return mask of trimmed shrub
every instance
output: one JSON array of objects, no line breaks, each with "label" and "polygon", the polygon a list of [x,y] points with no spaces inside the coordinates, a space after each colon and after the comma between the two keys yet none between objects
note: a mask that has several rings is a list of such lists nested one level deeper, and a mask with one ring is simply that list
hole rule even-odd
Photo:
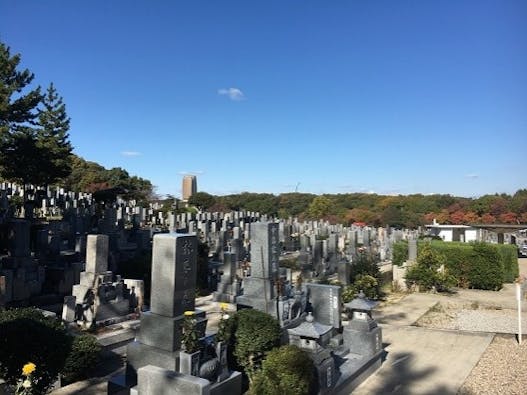
[{"label": "trimmed shrub", "polygon": [[405,241],[400,241],[393,244],[393,253],[392,260],[393,264],[400,266],[401,265],[408,259],[408,243]]},{"label": "trimmed shrub", "polygon": [[57,378],[64,366],[70,347],[71,339],[67,334],[62,324],[57,320],[45,317],[41,312],[34,308],[24,308],[0,311],[0,377],[13,386],[21,376],[21,369],[28,361],[37,365],[33,376],[37,379],[33,389],[37,393],[45,393]]},{"label": "trimmed shrub", "polygon": [[100,359],[100,352],[101,348],[96,339],[93,335],[84,334],[73,338],[70,352],[66,360],[64,368],[62,372],[64,384],[68,384],[76,381],[85,379],[89,377],[91,373],[98,363]]},{"label": "trimmed shrub", "polygon": [[314,371],[314,366],[312,361],[306,352],[295,346],[291,345],[287,345],[272,350],[268,354],[262,364],[262,368],[255,377],[249,391],[250,395],[274,395],[278,394],[291,395],[308,395],[313,385]]},{"label": "trimmed shrub", "polygon": [[[432,249],[444,255],[447,273],[455,279],[455,285],[464,288],[487,289],[501,289],[503,282],[512,282],[519,276],[519,270],[515,247],[511,245],[476,243],[448,242],[433,240],[429,242],[418,242],[418,260],[424,246],[429,244]],[[394,244],[394,264],[396,259],[402,263],[407,257],[407,242],[399,242]],[[408,273],[406,278],[414,282],[419,278],[423,278],[426,274],[421,272],[415,267]],[[478,246],[486,246],[490,246],[498,255],[490,255]]]},{"label": "trimmed shrub", "polygon": [[493,245],[482,243],[475,243],[473,246],[473,254],[471,258],[471,264],[469,274],[469,280],[471,288],[490,290],[498,290],[502,288],[504,277],[504,272],[503,263],[497,247]]},{"label": "trimmed shrub", "polygon": [[379,286],[379,282],[377,278],[367,274],[358,274],[355,278],[354,286],[358,292],[363,291],[366,296],[371,299],[374,299],[378,297]]},{"label": "trimmed shrub", "polygon": [[376,278],[380,278],[380,271],[376,261],[374,257],[368,253],[362,252],[357,255],[357,259],[350,267],[350,276],[353,281],[359,275],[368,275]]},{"label": "trimmed shrub", "polygon": [[503,263],[504,273],[504,282],[509,283],[513,283],[517,277],[518,279],[519,273],[518,259],[517,250],[517,246],[513,245],[498,244],[497,246],[501,259]]},{"label": "trimmed shrub", "polygon": [[454,242],[432,241],[431,245],[433,249],[444,255],[446,259],[445,264],[448,271],[456,280],[456,285],[463,288],[467,288],[470,286],[469,277],[473,245],[459,242]]},{"label": "trimmed shrub", "polygon": [[445,265],[446,257],[427,243],[423,245],[417,258],[417,264],[409,268],[406,274],[406,279],[409,284],[416,284],[422,289],[430,290],[434,288],[439,291],[447,290],[456,284],[456,279],[448,273],[448,270]]},{"label": "trimmed shrub", "polygon": [[247,309],[236,312],[235,346],[234,355],[237,360],[238,365],[242,367],[251,382],[253,381],[253,377],[260,368],[266,353],[272,349],[280,345],[280,339],[281,335],[280,326],[277,320],[268,314],[254,309]]}]

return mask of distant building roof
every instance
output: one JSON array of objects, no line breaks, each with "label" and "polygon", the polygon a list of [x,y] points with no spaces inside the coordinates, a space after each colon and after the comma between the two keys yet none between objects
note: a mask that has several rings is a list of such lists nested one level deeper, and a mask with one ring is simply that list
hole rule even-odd
[{"label": "distant building roof", "polygon": [[428,228],[437,228],[441,229],[452,228],[462,228],[464,229],[471,228],[474,226],[468,225],[462,225],[444,224],[430,224],[428,225],[424,225]]}]

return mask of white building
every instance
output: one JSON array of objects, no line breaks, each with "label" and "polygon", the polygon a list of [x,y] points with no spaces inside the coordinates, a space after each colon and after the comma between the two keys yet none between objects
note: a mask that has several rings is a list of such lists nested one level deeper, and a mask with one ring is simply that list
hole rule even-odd
[{"label": "white building", "polygon": [[432,225],[425,225],[430,235],[438,236],[445,241],[452,242],[450,241],[468,242],[477,241],[481,239],[479,235],[479,229],[470,226],[464,225],[443,225],[439,224],[434,220]]}]

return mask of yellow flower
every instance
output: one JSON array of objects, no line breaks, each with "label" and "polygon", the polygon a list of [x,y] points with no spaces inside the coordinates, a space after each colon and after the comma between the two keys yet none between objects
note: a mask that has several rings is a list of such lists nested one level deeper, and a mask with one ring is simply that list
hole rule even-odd
[{"label": "yellow flower", "polygon": [[184,314],[186,316],[192,316],[194,315],[194,311],[185,311]]},{"label": "yellow flower", "polygon": [[220,302],[220,309],[223,311],[227,310],[229,306],[227,303],[222,302],[221,304]]},{"label": "yellow flower", "polygon": [[27,376],[34,372],[36,368],[36,365],[33,363],[29,362],[25,364],[22,369],[22,374],[25,376]]}]

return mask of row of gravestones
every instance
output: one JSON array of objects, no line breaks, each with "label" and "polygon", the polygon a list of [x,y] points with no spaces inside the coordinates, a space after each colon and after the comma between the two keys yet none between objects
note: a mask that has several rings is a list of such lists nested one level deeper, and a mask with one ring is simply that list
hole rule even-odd
[{"label": "row of gravestones", "polygon": [[[341,288],[336,286],[313,284],[298,285],[293,298],[276,293],[275,283],[278,277],[279,241],[278,223],[258,222],[251,224],[251,276],[244,279],[243,293],[236,301],[238,308],[253,308],[267,312],[278,319],[283,329],[283,343],[295,344],[305,350],[314,361],[318,377],[319,393],[329,393],[336,389],[356,385],[367,376],[364,371],[370,372],[380,366],[382,350],[381,331],[362,304],[358,304],[358,313],[348,326],[343,327],[341,321]],[[199,365],[205,366],[201,357],[186,354],[181,348],[182,325],[185,318],[184,311],[194,311],[200,338],[205,339],[206,318],[203,312],[195,309],[196,261],[197,239],[193,234],[156,234],[153,248],[151,310],[141,316],[140,332],[136,341],[128,345],[126,374],[113,378],[108,385],[108,393],[135,393],[145,395],[161,393],[178,394],[238,394],[241,390],[241,375],[237,372],[230,372],[222,353],[226,351],[220,347],[216,351],[216,375],[209,371],[203,372]],[[294,315],[285,317],[283,307],[291,302],[290,311],[295,311]],[[197,364],[194,369],[192,360]]]},{"label": "row of gravestones", "polygon": [[[69,217],[62,221],[36,222],[25,219],[11,218],[0,227],[0,304],[11,306],[32,304],[37,305],[49,305],[61,300],[64,295],[71,295],[73,285],[79,283],[84,265],[83,261],[86,254],[87,234],[88,228],[81,217]],[[120,260],[128,259],[139,252],[150,248],[151,231],[136,229],[108,233],[110,265],[114,270]]]},{"label": "row of gravestones", "polygon": [[[78,283],[82,266],[79,256],[84,256],[87,232],[94,229],[110,236],[110,268],[115,269],[117,260],[149,247],[150,240],[153,233],[152,228],[145,230],[135,229],[131,232],[124,228],[125,218],[122,213],[127,213],[141,220],[146,217],[134,213],[139,211],[144,214],[148,211],[138,207],[121,206],[104,208],[102,217],[94,222],[92,216],[88,214],[79,215],[79,209],[67,211],[63,221],[50,221],[48,228],[38,229],[33,256],[46,265],[46,273],[42,273],[42,266],[34,263],[25,265],[27,269],[11,272],[6,264],[0,267],[3,273],[4,302],[20,301],[40,293],[43,287],[49,292],[59,295],[69,294],[73,284]],[[355,227],[349,228],[320,221],[298,222],[295,218],[279,222],[279,242],[287,249],[298,247],[300,251],[300,261],[304,267],[305,276],[332,273],[338,269],[341,281],[348,283],[349,263],[352,261],[358,245],[376,251],[377,246],[374,229]],[[219,262],[227,273],[221,277],[220,289],[231,288],[227,294],[230,299],[237,291],[231,290],[240,288],[240,283],[236,284],[233,276],[232,263],[224,262],[225,253],[229,254],[229,261],[236,263],[235,267],[248,256],[250,248],[250,223],[267,217],[251,212],[232,212],[230,213],[186,213],[178,215],[176,226],[178,231],[196,232],[215,251],[215,260]],[[52,191],[48,189],[47,193],[59,203],[65,201],[74,201],[78,198],[90,200],[90,196],[73,194],[60,190]],[[15,283],[28,283],[27,287],[15,287]],[[20,236],[21,232],[17,232],[16,238],[22,241],[26,238]],[[391,233],[396,241],[398,235],[397,231]],[[27,291],[9,292],[15,288]],[[189,228],[180,228],[181,223]],[[19,191],[15,188],[11,192],[16,193]],[[147,214],[154,215],[150,209]],[[382,241],[386,238],[378,237]],[[66,240],[62,240],[65,234]]]}]

